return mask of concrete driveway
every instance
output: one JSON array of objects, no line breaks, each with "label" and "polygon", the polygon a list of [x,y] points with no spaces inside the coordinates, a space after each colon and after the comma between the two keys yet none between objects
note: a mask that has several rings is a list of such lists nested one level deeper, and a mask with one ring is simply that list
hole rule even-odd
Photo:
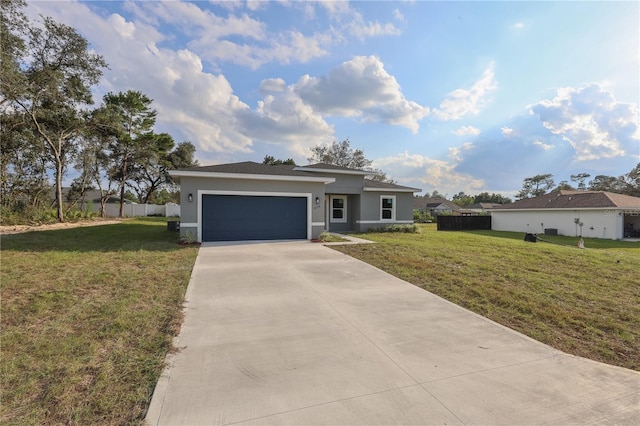
[{"label": "concrete driveway", "polygon": [[146,420],[153,425],[244,424],[336,425],[455,424],[525,425],[530,424],[640,424],[640,373],[567,355],[459,307],[373,267],[318,244],[302,242],[209,246],[205,244],[200,250],[187,293],[186,317],[178,341],[180,350],[157,385]]}]

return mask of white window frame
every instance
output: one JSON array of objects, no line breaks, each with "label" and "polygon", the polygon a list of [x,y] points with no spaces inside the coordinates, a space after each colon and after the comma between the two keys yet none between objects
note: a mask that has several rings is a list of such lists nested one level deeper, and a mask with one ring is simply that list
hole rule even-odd
[{"label": "white window frame", "polygon": [[[337,196],[331,195],[329,202],[329,213],[330,223],[347,223],[347,195],[335,195]],[[343,218],[333,218],[333,212],[334,208],[333,205],[333,199],[343,199]]]},{"label": "white window frame", "polygon": [[[396,219],[396,196],[394,195],[381,195],[380,198],[380,206],[379,204],[380,210],[379,208],[380,214],[380,221],[385,222],[394,222]],[[387,208],[383,208],[383,200],[385,199],[391,199],[392,201],[391,214],[391,218],[383,218],[383,211],[386,210],[390,210]]]}]

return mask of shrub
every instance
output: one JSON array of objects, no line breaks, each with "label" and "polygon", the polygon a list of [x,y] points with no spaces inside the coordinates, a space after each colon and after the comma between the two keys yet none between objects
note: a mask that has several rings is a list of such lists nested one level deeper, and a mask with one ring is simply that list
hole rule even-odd
[{"label": "shrub", "polygon": [[419,226],[415,224],[392,224],[380,227],[373,227],[368,229],[368,232],[389,233],[419,233],[420,231]]},{"label": "shrub", "polygon": [[424,212],[416,210],[414,210],[413,215],[414,222],[421,223],[430,223],[434,220],[433,219],[432,215],[428,212]]}]

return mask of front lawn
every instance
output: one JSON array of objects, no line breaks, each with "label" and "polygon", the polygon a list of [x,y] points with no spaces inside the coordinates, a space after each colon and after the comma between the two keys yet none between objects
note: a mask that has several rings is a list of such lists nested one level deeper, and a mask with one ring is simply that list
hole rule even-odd
[{"label": "front lawn", "polygon": [[379,244],[338,246],[332,248],[362,260],[466,308],[565,352],[640,371],[640,243],[585,239],[586,250],[576,248],[578,239],[569,237],[541,237],[552,242],[523,242],[524,234],[488,231],[459,232],[445,231],[438,232],[435,225],[422,225],[420,234],[369,233],[362,236]]},{"label": "front lawn", "polygon": [[166,231],[166,219],[141,218],[117,224],[2,236],[1,269],[2,295],[1,381],[2,393],[0,424],[141,424],[168,351],[182,321],[181,307],[198,248],[179,246],[177,233]]}]

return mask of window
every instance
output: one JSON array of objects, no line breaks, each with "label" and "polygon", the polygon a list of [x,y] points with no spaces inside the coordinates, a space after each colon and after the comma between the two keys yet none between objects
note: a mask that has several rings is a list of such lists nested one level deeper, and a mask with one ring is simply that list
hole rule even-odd
[{"label": "window", "polygon": [[380,215],[382,221],[395,221],[395,196],[381,196],[381,217]]},{"label": "window", "polygon": [[331,222],[336,223],[347,223],[347,196],[331,196]]}]

